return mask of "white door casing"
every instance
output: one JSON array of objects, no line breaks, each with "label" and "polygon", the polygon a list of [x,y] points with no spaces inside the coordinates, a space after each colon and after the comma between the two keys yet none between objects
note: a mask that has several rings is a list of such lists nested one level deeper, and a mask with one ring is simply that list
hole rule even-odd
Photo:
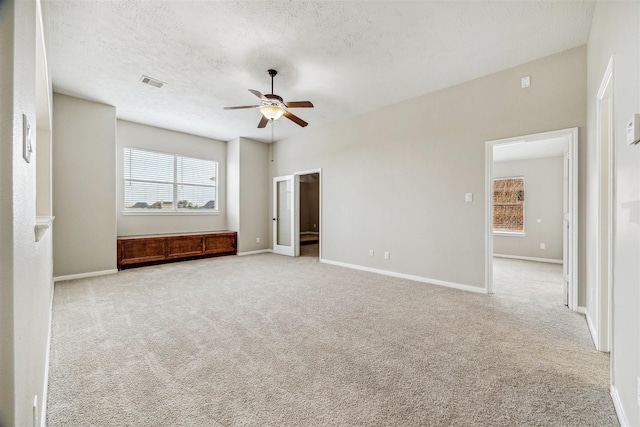
[{"label": "white door casing", "polygon": [[571,311],[578,311],[578,260],[577,256],[578,240],[578,127],[559,130],[530,135],[508,138],[486,142],[485,151],[485,289],[488,294],[493,293],[493,189],[492,185],[493,179],[493,147],[499,145],[519,143],[523,141],[533,141],[564,137],[567,138],[567,154],[565,154],[565,173],[567,180],[566,190],[568,194],[563,199],[564,216],[563,223],[566,233],[566,238],[563,234],[563,272],[566,283],[564,300]]}]

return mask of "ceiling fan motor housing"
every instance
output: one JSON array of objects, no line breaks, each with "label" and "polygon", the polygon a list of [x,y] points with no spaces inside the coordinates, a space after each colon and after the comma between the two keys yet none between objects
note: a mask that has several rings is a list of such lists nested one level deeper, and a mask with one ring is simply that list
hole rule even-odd
[{"label": "ceiling fan motor housing", "polygon": [[273,94],[266,94],[264,95],[267,100],[262,99],[262,105],[276,105],[284,109],[285,109],[283,98],[277,95]]}]

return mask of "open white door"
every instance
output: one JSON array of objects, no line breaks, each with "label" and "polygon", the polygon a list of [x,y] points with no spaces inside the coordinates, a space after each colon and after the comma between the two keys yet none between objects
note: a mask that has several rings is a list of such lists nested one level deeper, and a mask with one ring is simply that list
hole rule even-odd
[{"label": "open white door", "polygon": [[273,191],[273,253],[290,256],[296,256],[296,252],[299,252],[298,233],[296,231],[296,223],[298,222],[297,209],[296,207],[299,199],[299,176],[289,175],[290,176],[275,177]]},{"label": "open white door", "polygon": [[564,155],[564,160],[563,195],[563,285],[564,305],[569,306],[571,305],[571,286],[570,288],[569,283],[571,272],[571,258],[570,253],[573,249],[570,237],[571,218],[570,205],[570,173],[571,165],[569,152],[567,146],[567,150]]}]

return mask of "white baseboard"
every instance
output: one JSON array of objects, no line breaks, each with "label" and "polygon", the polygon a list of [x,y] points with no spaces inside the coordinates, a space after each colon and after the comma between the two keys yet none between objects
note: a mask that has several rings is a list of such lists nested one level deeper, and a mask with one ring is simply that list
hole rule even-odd
[{"label": "white baseboard", "polygon": [[530,261],[542,262],[558,264],[563,264],[563,260],[550,259],[544,258],[531,257],[517,256],[502,254],[493,254],[494,257],[513,259],[525,260]]},{"label": "white baseboard", "polygon": [[586,312],[586,307],[585,310],[585,316],[588,327],[595,347],[598,348],[598,336],[597,331],[591,319],[590,315]]},{"label": "white baseboard", "polygon": [[307,231],[305,232],[300,232],[301,235],[319,235],[319,232]]},{"label": "white baseboard", "polygon": [[114,269],[110,270],[106,270],[93,272],[84,273],[69,275],[54,277],[54,282],[78,279],[99,276],[113,274],[118,273],[118,269]]},{"label": "white baseboard", "polygon": [[579,306],[576,311],[580,314],[582,314],[586,316],[586,307],[583,307]]},{"label": "white baseboard", "polygon": [[394,277],[425,283],[431,284],[477,293],[486,293],[484,286],[483,288],[468,285],[445,281],[400,273],[351,264],[324,259],[320,259],[321,264],[322,263],[354,269],[379,274]]},{"label": "white baseboard", "polygon": [[44,378],[44,382],[40,412],[40,427],[46,427],[46,416],[48,393],[48,383],[50,359],[50,351],[52,331],[53,304],[54,290],[54,281],[52,277],[51,288],[51,295],[49,307],[48,320],[48,332],[45,356]]},{"label": "white baseboard", "polygon": [[261,250],[251,251],[244,252],[240,252],[235,255],[239,256],[243,256],[260,254],[265,253],[270,253],[273,251],[270,249],[265,249]]},{"label": "white baseboard", "polygon": [[617,388],[613,385],[611,385],[610,392],[614,405],[619,422],[621,427],[626,427],[630,426],[623,407]]}]

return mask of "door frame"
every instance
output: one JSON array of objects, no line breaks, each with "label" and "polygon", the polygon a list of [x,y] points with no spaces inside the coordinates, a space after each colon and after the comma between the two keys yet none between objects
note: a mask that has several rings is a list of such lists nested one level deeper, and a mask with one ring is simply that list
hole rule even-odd
[{"label": "door frame", "polygon": [[563,248],[563,259],[564,263],[569,263],[569,276],[563,279],[567,281],[568,299],[568,308],[573,311],[578,311],[578,194],[578,127],[570,128],[522,136],[487,141],[485,145],[485,291],[489,294],[493,294],[493,200],[492,195],[493,189],[492,185],[493,177],[493,146],[517,143],[524,141],[534,141],[546,139],[564,137],[568,138],[568,150],[570,170],[568,174],[569,182],[569,212],[564,219],[569,222],[570,230],[568,242],[569,246],[568,251]]},{"label": "door frame", "polygon": [[[611,56],[601,81],[596,100],[596,129],[597,201],[597,212],[596,223],[597,227],[595,251],[596,258],[595,291],[595,300],[587,305],[595,307],[595,324],[592,333],[595,346],[599,351],[608,352],[612,347],[612,319],[613,245],[614,189],[614,177],[613,173],[614,163],[614,86],[613,69],[615,57]],[[602,137],[602,102],[608,94],[609,109],[607,113],[608,128],[606,143]],[[603,281],[602,269],[606,269],[606,277]],[[607,172],[603,173],[604,160],[606,162]],[[603,218],[603,210],[607,211],[607,219]],[[606,150],[607,159],[603,159],[603,150]],[[606,296],[607,304],[601,302]],[[602,187],[607,187],[605,195]]]}]

